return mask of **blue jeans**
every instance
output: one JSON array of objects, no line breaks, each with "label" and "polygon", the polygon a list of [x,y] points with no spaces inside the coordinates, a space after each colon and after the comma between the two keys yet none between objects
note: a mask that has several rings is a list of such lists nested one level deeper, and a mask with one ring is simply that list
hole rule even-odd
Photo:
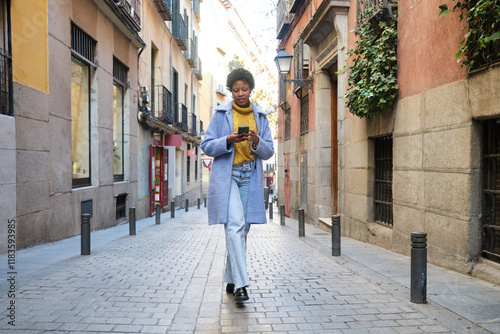
[{"label": "blue jeans", "polygon": [[234,165],[232,171],[232,175],[227,222],[225,226],[227,254],[224,282],[234,284],[236,289],[249,286],[249,282],[246,263],[246,238],[251,225],[246,223],[246,217],[247,197],[250,178],[254,165],[254,161],[247,161],[241,164]]}]

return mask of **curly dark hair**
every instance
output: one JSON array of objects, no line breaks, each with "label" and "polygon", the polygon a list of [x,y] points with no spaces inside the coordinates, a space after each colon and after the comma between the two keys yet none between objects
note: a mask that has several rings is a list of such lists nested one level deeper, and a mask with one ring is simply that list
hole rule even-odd
[{"label": "curly dark hair", "polygon": [[255,86],[255,82],[252,73],[247,70],[243,68],[238,68],[234,70],[227,76],[226,87],[231,91],[233,86],[236,81],[241,81],[239,80],[246,82],[249,86],[251,91],[252,90],[253,90]]}]

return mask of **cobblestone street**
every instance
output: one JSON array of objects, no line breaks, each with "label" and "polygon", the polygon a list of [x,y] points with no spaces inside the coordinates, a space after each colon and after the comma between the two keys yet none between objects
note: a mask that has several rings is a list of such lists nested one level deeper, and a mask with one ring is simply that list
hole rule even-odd
[{"label": "cobblestone street", "polygon": [[[92,232],[93,247],[91,256],[79,256],[80,238],[76,237],[66,241],[67,245],[62,247],[60,242],[19,251],[15,304],[15,326],[10,325],[6,310],[9,304],[7,279],[2,280],[0,301],[3,310],[0,327],[3,333],[266,333],[500,333],[500,287],[435,267],[429,268],[429,304],[414,304],[409,301],[408,286],[352,259],[357,255],[364,258],[367,254],[380,261],[392,261],[391,266],[409,264],[408,258],[375,247],[343,238],[343,247],[354,255],[345,256],[333,257],[328,252],[329,233],[306,225],[306,237],[298,238],[293,220],[287,218],[287,226],[280,226],[278,218],[265,225],[253,225],[249,235],[248,255],[251,284],[249,291],[250,300],[242,305],[235,305],[232,295],[227,295],[222,280],[225,252],[224,230],[222,226],[208,227],[205,209],[190,208],[190,212],[176,211],[176,218],[170,218],[170,213],[163,214],[161,224],[156,226],[152,217],[138,221],[137,236],[129,236],[126,224],[103,231]],[[477,301],[463,295],[464,306],[445,295],[453,289],[446,281],[453,281],[477,296]],[[433,283],[433,275],[440,278],[447,290]],[[64,257],[68,249],[77,254]],[[440,300],[450,300],[450,307],[444,304]],[[0,258],[6,264],[8,258],[4,255]]]}]

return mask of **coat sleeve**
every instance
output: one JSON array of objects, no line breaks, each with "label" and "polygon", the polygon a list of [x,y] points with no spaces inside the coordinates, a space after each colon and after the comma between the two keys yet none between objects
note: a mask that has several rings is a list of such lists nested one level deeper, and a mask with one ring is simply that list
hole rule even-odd
[{"label": "coat sleeve", "polygon": [[259,132],[259,143],[256,149],[253,148],[253,145],[251,145],[251,148],[254,152],[257,155],[263,160],[268,160],[273,156],[274,152],[274,146],[270,127],[269,122],[266,116],[261,116],[261,127],[262,131]]},{"label": "coat sleeve", "polygon": [[233,149],[233,145],[227,145],[227,136],[229,135],[224,134],[223,127],[225,119],[225,114],[220,112],[216,112],[213,116],[207,128],[204,140],[200,144],[201,148],[205,154],[211,157],[217,157],[221,155],[231,153]]}]

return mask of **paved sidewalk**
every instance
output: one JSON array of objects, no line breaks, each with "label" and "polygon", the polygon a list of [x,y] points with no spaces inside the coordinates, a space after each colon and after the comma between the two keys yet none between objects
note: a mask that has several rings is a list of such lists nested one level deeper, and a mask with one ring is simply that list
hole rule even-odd
[{"label": "paved sidewalk", "polygon": [[[347,238],[342,238],[342,257],[331,257],[330,234],[307,224],[305,237],[297,237],[297,221],[286,218],[286,226],[280,226],[278,212],[274,212],[275,220],[265,225],[253,225],[249,235],[248,257],[251,286],[249,290],[250,300],[241,307],[235,304],[232,296],[226,294],[222,282],[225,251],[224,231],[222,226],[207,227],[206,209],[192,207],[188,213],[178,210],[172,220],[169,213],[162,214],[160,225],[155,225],[154,217],[137,221],[137,236],[129,236],[127,224],[92,233],[92,255],[80,256],[80,237],[18,251],[16,261],[15,298],[8,298],[10,286],[7,280],[7,255],[1,255],[2,278],[0,282],[0,333],[293,333],[500,333],[500,287],[447,270],[428,265],[428,304],[409,303],[409,258]],[[15,301],[15,327],[8,324],[8,306]]]}]

